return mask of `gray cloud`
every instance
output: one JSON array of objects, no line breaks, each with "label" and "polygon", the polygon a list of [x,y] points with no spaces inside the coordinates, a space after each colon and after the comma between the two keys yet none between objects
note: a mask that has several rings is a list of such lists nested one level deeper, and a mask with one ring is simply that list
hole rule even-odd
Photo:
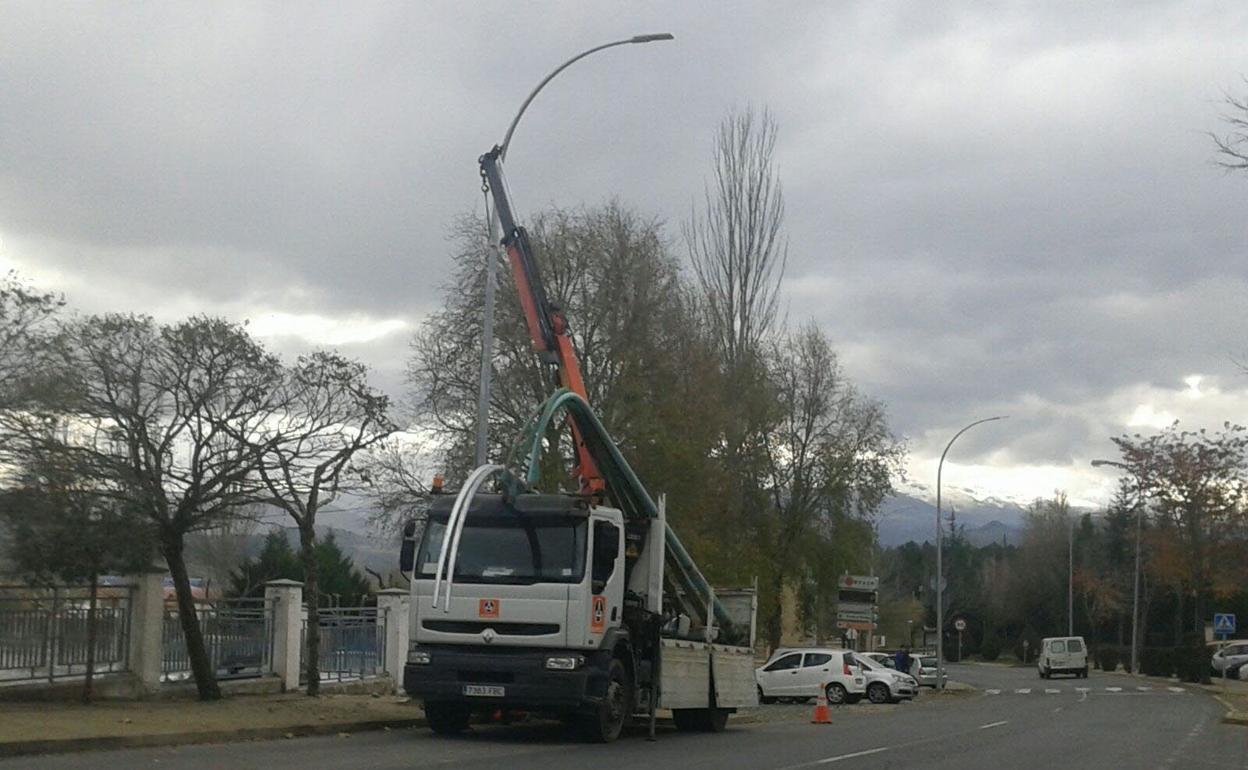
[{"label": "gray cloud", "polygon": [[[434,4],[288,7],[163,4],[63,7],[6,3],[0,49],[0,258],[60,282],[80,307],[170,312],[281,313],[415,322],[435,304],[448,267],[447,229],[454,215],[481,207],[475,158],[497,140],[528,89],[560,59],[590,44],[646,31],[672,30],[676,42],[610,50],[567,71],[532,105],[508,158],[511,185],[522,210],[619,198],[677,224],[700,193],[716,122],[732,106],[768,105],[781,125],[779,156],[788,202],[791,261],[786,291],[793,322],[814,318],[835,337],[852,376],[885,401],[920,456],[931,456],[958,425],[994,410],[1016,414],[1004,455],[999,437],[968,437],[963,456],[1000,463],[1070,465],[1122,427],[1102,413],[1135,387],[1175,388],[1186,374],[1236,376],[1230,357],[1246,353],[1243,302],[1248,284],[1248,180],[1216,172],[1205,132],[1217,128],[1218,96],[1248,70],[1248,9],[1194,1],[1131,6],[1066,2],[988,8],[981,3],[802,4],[778,12],[765,4]],[[393,333],[350,348],[375,364],[386,387],[397,388],[405,339]],[[274,344],[295,352],[308,342],[274,336]],[[1241,414],[1248,402],[1219,401]]]}]

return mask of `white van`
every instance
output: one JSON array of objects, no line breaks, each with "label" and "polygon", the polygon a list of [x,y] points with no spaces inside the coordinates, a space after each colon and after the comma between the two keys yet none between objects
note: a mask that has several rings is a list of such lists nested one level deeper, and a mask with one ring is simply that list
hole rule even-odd
[{"label": "white van", "polygon": [[833,704],[854,703],[860,700],[866,692],[865,676],[852,651],[839,649],[816,648],[778,650],[764,665],[756,669],[756,681],[760,703],[768,704],[782,698],[806,699],[817,696],[821,688],[825,689],[828,701]]},{"label": "white van", "polygon": [[1054,637],[1042,639],[1037,661],[1039,676],[1046,679],[1057,673],[1071,673],[1077,677],[1088,678],[1088,656],[1087,647],[1082,637]]}]

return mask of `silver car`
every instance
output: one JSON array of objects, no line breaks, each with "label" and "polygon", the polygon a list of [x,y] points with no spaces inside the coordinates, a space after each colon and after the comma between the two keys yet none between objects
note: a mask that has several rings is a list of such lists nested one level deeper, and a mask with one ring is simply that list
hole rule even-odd
[{"label": "silver car", "polygon": [[1212,655],[1211,662],[1213,669],[1219,676],[1224,675],[1228,678],[1243,678],[1241,672],[1248,661],[1248,640],[1236,640],[1225,644]]},{"label": "silver car", "polygon": [[[924,655],[914,657],[911,664],[910,675],[921,685],[936,688],[938,667],[937,658],[933,656]],[[947,671],[942,678],[942,684],[947,684],[948,676]]]},{"label": "silver car", "polygon": [[859,653],[856,657],[863,669],[866,681],[866,695],[871,702],[879,704],[914,698],[918,693],[919,686],[915,679],[907,674],[895,671],[893,667],[884,665],[875,655]]}]

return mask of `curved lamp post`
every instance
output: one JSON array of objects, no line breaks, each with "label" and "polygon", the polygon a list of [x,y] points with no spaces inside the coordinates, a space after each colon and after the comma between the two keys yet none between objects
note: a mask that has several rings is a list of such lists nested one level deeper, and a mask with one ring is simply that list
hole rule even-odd
[{"label": "curved lamp post", "polygon": [[942,558],[943,526],[941,487],[943,464],[946,456],[954,443],[960,436],[971,428],[984,423],[1008,418],[1004,416],[994,416],[972,422],[961,429],[951,438],[941,456],[938,465],[936,527],[936,562],[937,648],[937,688],[944,689],[943,630],[943,563]]},{"label": "curved lamp post", "polygon": [[[1141,541],[1142,519],[1144,506],[1141,505],[1142,489],[1138,476],[1136,482],[1137,491],[1135,504],[1136,518],[1133,602],[1131,645],[1131,672],[1137,676],[1139,672],[1138,663],[1138,637],[1140,584],[1141,566]],[[1113,466],[1131,473],[1132,469],[1124,463],[1108,460],[1095,459],[1090,462],[1093,467]]]},{"label": "curved lamp post", "polygon": [[[495,298],[495,258],[487,258],[486,266],[482,350],[480,367],[475,464],[479,466],[487,463],[488,430],[488,412],[491,388],[494,302]],[[658,33],[641,35],[600,45],[584,51],[569,59],[549,73],[528,95],[509,125],[500,146],[499,160],[504,162],[514,132],[522,116],[536,96],[554,77],[579,60],[599,51],[617,46],[671,40],[675,38],[670,33]],[[495,249],[499,248],[496,217],[487,211],[490,244]]]}]

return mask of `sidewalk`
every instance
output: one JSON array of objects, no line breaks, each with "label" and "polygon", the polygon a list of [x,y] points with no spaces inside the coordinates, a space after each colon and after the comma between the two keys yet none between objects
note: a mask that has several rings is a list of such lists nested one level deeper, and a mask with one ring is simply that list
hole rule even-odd
[{"label": "sidewalk", "polygon": [[0,703],[0,757],[20,755],[103,749],[205,743],[344,733],[424,725],[423,713],[419,706],[400,696],[332,695],[310,698],[301,694],[233,697],[210,703],[194,701],[134,702],[106,702],[90,705],[54,703]]}]

